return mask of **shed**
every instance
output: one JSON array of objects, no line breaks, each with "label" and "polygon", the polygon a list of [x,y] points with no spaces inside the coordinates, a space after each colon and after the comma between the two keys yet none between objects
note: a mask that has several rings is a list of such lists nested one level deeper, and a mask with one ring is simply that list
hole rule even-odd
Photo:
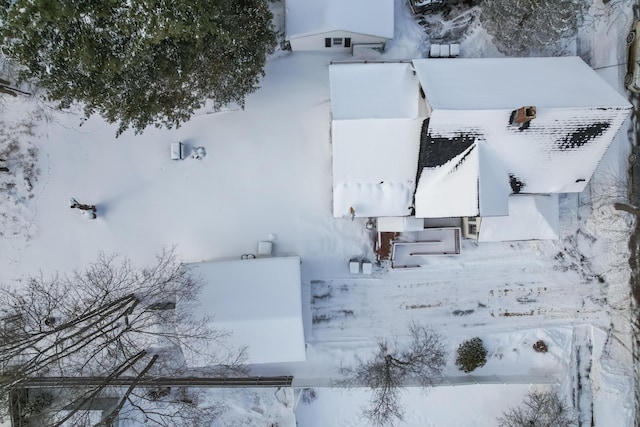
[{"label": "shed", "polygon": [[296,256],[289,257],[275,257],[225,261],[215,261],[190,264],[194,273],[202,278],[204,282],[200,303],[204,314],[213,317],[214,327],[232,333],[226,342],[234,348],[247,347],[248,364],[278,363],[304,361],[306,357],[302,312],[300,258]]},{"label": "shed", "polygon": [[394,0],[324,0],[320,1],[300,0],[286,0],[285,20],[286,32],[286,39],[290,44],[292,51],[327,50],[325,51],[342,50],[348,51],[356,44],[371,44],[384,43],[394,36]]}]

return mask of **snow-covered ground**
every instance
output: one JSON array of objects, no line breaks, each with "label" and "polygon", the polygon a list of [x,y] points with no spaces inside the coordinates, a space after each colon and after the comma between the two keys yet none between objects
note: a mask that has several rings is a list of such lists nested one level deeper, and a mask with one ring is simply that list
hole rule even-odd
[{"label": "snow-covered ground", "polygon": [[[176,246],[185,262],[239,258],[241,254],[255,253],[259,240],[273,240],[275,255],[298,255],[302,258],[303,304],[308,362],[281,366],[269,365],[253,369],[256,374],[292,373],[298,387],[317,388],[316,399],[298,403],[296,413],[299,426],[367,426],[359,417],[358,407],[367,399],[366,389],[341,392],[329,389],[338,367],[370,354],[378,336],[405,338],[408,322],[415,321],[429,325],[446,336],[451,355],[444,384],[425,393],[410,388],[405,395],[406,426],[492,426],[500,412],[518,403],[531,387],[557,389],[580,414],[581,425],[633,426],[634,388],[629,319],[627,241],[632,218],[612,209],[610,197],[626,176],[625,160],[631,144],[623,128],[585,192],[561,197],[561,241],[476,244],[465,240],[460,256],[435,258],[419,271],[389,271],[384,265],[366,279],[348,274],[349,258],[374,259],[372,234],[365,227],[366,219],[333,219],[328,62],[348,58],[340,54],[279,52],[268,62],[262,88],[247,99],[245,111],[216,112],[207,107],[181,128],[172,130],[150,129],[138,137],[127,131],[116,140],[116,129],[95,116],[84,122],[80,110],[59,112],[32,98],[2,99],[0,149],[17,138],[21,155],[8,156],[15,184],[0,188],[0,282],[10,284],[38,273],[68,272],[94,261],[99,252],[123,254],[139,265],[151,263],[164,246]],[[631,6],[618,6],[611,12],[598,0],[590,14],[609,17],[588,21],[579,35],[576,49],[596,69],[626,62],[624,38],[632,20]],[[228,410],[219,425],[294,425],[294,397],[269,398],[275,391],[233,392],[226,396]],[[406,59],[422,56],[429,42],[424,31],[414,22],[402,0],[396,0],[396,37],[388,46],[385,59]],[[461,342],[476,335],[483,339],[489,352],[488,363],[468,377],[455,369],[453,352]],[[501,56],[480,25],[474,24],[461,43],[462,57]],[[205,158],[171,161],[169,146],[174,141],[185,141],[188,155],[194,147],[205,147]],[[69,197],[97,206],[97,220],[88,220],[68,205]],[[623,67],[601,68],[600,74],[622,92]],[[535,353],[531,345],[541,338],[550,346],[548,354]],[[460,411],[460,402],[473,402],[468,410]]]}]

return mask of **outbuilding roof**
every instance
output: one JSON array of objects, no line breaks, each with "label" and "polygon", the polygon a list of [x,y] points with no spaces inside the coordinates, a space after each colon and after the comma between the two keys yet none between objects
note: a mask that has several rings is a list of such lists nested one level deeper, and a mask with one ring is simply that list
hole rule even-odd
[{"label": "outbuilding roof", "polygon": [[252,364],[292,362],[306,360],[305,344],[302,317],[300,257],[274,257],[243,260],[217,261],[190,264],[195,274],[201,276],[204,282],[202,293],[200,300],[204,314],[213,318],[213,327],[231,333],[226,342],[232,347],[238,349],[246,347],[248,359],[245,363]]},{"label": "outbuilding roof", "polygon": [[391,39],[394,34],[394,0],[286,0],[286,31],[288,39],[336,31],[346,31]]}]

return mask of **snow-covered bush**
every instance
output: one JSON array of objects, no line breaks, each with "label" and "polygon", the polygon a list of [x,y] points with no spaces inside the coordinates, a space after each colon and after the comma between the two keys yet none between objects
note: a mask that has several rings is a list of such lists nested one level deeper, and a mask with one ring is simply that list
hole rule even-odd
[{"label": "snow-covered bush", "polygon": [[462,343],[459,347],[457,353],[456,365],[462,370],[467,373],[485,365],[487,360],[487,352],[483,345],[482,341],[478,336]]}]

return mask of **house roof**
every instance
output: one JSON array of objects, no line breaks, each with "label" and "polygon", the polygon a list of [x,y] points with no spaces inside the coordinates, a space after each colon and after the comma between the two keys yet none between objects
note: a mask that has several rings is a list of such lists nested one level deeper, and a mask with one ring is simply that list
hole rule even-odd
[{"label": "house roof", "polygon": [[524,106],[533,105],[539,108],[592,108],[610,107],[629,108],[629,102],[614,90],[593,70],[578,57],[553,57],[551,58],[494,58],[414,59],[413,64],[428,101],[434,109],[472,110],[515,109]]},{"label": "house roof", "polygon": [[204,284],[200,300],[204,314],[214,317],[212,326],[232,333],[226,342],[235,349],[247,346],[248,364],[306,361],[305,344],[302,317],[300,258],[293,256],[196,263],[190,264],[195,274],[202,277]]},{"label": "house roof", "polygon": [[476,216],[507,215],[508,209],[506,200],[511,190],[508,183],[508,175],[496,152],[483,141],[474,141],[471,145],[440,166],[423,167],[415,196],[415,217],[430,218],[464,216]]},{"label": "house roof", "polygon": [[551,195],[513,195],[509,197],[509,216],[482,218],[479,230],[478,241],[485,242],[555,239],[559,239],[559,211],[558,194]]},{"label": "house roof", "polygon": [[[559,58],[422,59],[412,60],[413,68],[405,63],[337,64],[330,67],[333,148],[334,152],[334,216],[346,216],[353,206],[357,216],[405,216],[407,211],[408,194],[415,185],[410,169],[419,175],[415,203],[416,217],[491,216],[508,214],[508,194],[580,192],[584,189],[604,154],[628,115],[631,105],[577,57]],[[513,111],[524,106],[536,106],[536,116],[525,129],[509,124]],[[431,115],[421,130],[417,164],[413,139],[419,118],[426,117],[428,109]],[[417,94],[419,83],[425,91],[427,106]]]},{"label": "house roof", "polygon": [[[476,141],[483,141],[497,153],[509,176],[514,192],[529,193],[546,193],[579,192],[584,189],[604,154],[628,115],[628,110],[615,108],[537,108],[536,117],[525,131],[508,124],[511,110],[434,110],[430,118],[427,139],[438,141],[445,146],[447,141],[456,142],[462,134]],[[443,166],[449,162],[445,153],[439,160]],[[438,147],[425,147],[436,151]]]},{"label": "house roof", "polygon": [[[502,199],[501,209],[506,209],[506,196],[510,193],[550,193],[579,192],[584,189],[604,154],[628,115],[630,104],[578,57],[557,58],[511,58],[414,60],[413,64],[429,105],[432,109],[428,127],[423,130],[419,166],[421,174],[416,195],[416,216],[432,217],[434,211],[454,216],[466,216],[473,199],[479,204],[476,215],[491,216],[500,211],[489,212],[482,209],[484,198],[492,199],[493,207]],[[490,147],[494,154],[478,164],[487,166],[473,171],[478,173],[478,185],[472,185],[470,167],[459,167],[460,153],[474,146]],[[536,106],[536,116],[525,129],[510,124],[512,112],[523,106]],[[438,199],[447,207],[432,208]],[[445,190],[433,186],[446,182]]]},{"label": "house roof", "polygon": [[324,0],[320,1],[298,0],[286,0],[286,31],[288,39],[336,31],[346,31],[391,39],[394,34],[394,0]]},{"label": "house roof", "polygon": [[397,119],[401,118],[410,119],[417,118],[420,114],[419,108],[420,102],[418,95],[418,78],[414,75],[411,63],[351,63],[341,64],[331,64],[329,68],[330,84],[331,108],[333,120],[372,119]]},{"label": "house roof", "polygon": [[333,182],[333,210],[336,217],[350,216],[350,208],[354,208],[356,216],[409,216],[415,188],[416,168],[418,160],[420,130],[426,113],[421,106],[417,80],[409,63],[388,64],[336,64],[330,66],[331,104],[332,114]]},{"label": "house roof", "polygon": [[333,208],[335,217],[349,216],[350,207],[354,208],[356,216],[405,216],[411,213],[409,209],[413,204],[413,195],[415,190],[416,168],[419,146],[419,137],[422,119],[407,120],[403,119],[364,119],[360,120],[336,120],[332,124],[333,170]]}]

